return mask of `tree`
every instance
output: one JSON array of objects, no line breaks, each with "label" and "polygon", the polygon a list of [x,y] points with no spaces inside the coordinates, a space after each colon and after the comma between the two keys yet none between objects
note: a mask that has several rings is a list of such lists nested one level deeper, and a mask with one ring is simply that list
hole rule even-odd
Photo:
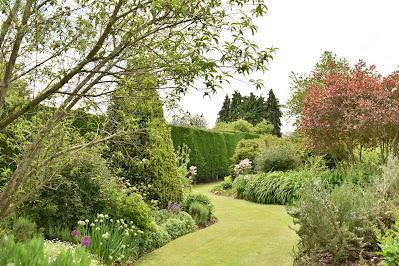
[{"label": "tree", "polygon": [[[145,186],[149,188],[145,195],[147,201],[156,200],[160,201],[161,206],[167,206],[169,201],[176,202],[182,200],[182,188],[177,170],[176,160],[170,130],[165,121],[162,104],[157,91],[151,90],[141,90],[132,95],[129,86],[135,83],[128,79],[121,86],[118,91],[113,93],[111,105],[107,114],[109,122],[107,126],[107,131],[113,133],[124,131],[128,134],[116,137],[109,141],[108,148],[103,154],[108,160],[112,169],[114,169],[119,177],[129,180],[131,184],[137,187]],[[137,130],[141,130],[140,134],[136,134]]]},{"label": "tree", "polygon": [[230,106],[231,104],[230,99],[228,95],[226,95],[221,109],[218,114],[218,122],[229,122],[230,118]]},{"label": "tree", "polygon": [[208,127],[208,123],[203,115],[204,114],[195,114],[193,115],[188,112],[187,112],[181,116],[174,119],[171,124],[175,125],[188,127],[201,128],[205,129]]},{"label": "tree", "polygon": [[349,70],[349,65],[348,61],[344,58],[340,58],[335,54],[326,50],[321,56],[319,60],[315,65],[313,71],[308,75],[300,75],[296,73],[291,73],[291,97],[287,103],[288,110],[288,114],[293,118],[297,119],[301,117],[303,108],[303,102],[308,94],[309,87],[313,85],[322,88],[324,83],[324,79],[328,73],[340,71],[339,72],[347,73]]},{"label": "tree", "polygon": [[[219,89],[225,80],[234,73],[247,74],[256,70],[265,70],[274,49],[257,50],[255,43],[248,38],[247,32],[256,33],[256,27],[252,22],[253,17],[265,15],[266,7],[262,0],[253,1],[243,0],[225,2],[220,0],[193,1],[183,0],[170,1],[122,0],[93,1],[84,0],[58,1],[16,0],[0,3],[3,14],[0,19],[0,128],[2,132],[25,114],[42,104],[50,105],[54,108],[43,119],[44,123],[28,137],[29,141],[19,156],[18,164],[0,193],[0,220],[8,215],[15,206],[20,203],[25,191],[37,186],[33,177],[58,158],[62,158],[66,153],[86,148],[124,133],[105,134],[101,131],[93,135],[89,141],[83,140],[74,146],[46,145],[68,135],[60,125],[71,117],[71,111],[78,107],[99,112],[107,106],[110,94],[119,89],[118,85],[123,77],[140,78],[146,89],[170,89],[168,95],[172,99],[198,84],[194,82],[198,79],[204,80],[205,94]],[[4,107],[10,97],[10,90],[16,82],[25,81],[33,92],[26,102],[10,110]],[[221,31],[226,29],[232,35],[219,44]],[[131,90],[144,87],[129,86]]]},{"label": "tree", "polygon": [[300,128],[303,133],[308,139],[308,146],[314,150],[335,155],[339,152],[344,152],[352,162],[356,160],[355,151],[359,151],[358,157],[361,161],[363,149],[369,147],[380,147],[381,161],[385,161],[390,153],[398,154],[399,119],[397,115],[399,111],[399,96],[397,89],[399,82],[399,75],[397,71],[383,79],[376,71],[374,66],[368,67],[362,60],[347,72],[337,69],[325,72],[321,77],[322,85],[312,84],[307,88],[308,93],[304,99]]},{"label": "tree", "polygon": [[267,120],[270,121],[273,126],[273,134],[279,137],[281,137],[281,121],[282,113],[280,109],[279,103],[274,94],[272,89],[270,90],[269,91],[268,98],[266,102],[266,110]]}]

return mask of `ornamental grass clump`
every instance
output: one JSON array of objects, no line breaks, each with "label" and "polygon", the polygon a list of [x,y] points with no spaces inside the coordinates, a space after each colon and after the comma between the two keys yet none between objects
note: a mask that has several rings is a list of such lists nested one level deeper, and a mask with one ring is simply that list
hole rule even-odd
[{"label": "ornamental grass clump", "polygon": [[78,221],[78,225],[76,230],[72,231],[71,235],[74,237],[76,243],[78,243],[84,246],[94,254],[96,254],[105,264],[120,263],[126,263],[130,260],[140,256],[140,245],[143,241],[144,236],[144,232],[138,228],[131,222],[120,219],[115,220],[111,218],[106,214],[97,214],[97,218],[93,221],[86,220],[82,221]]}]

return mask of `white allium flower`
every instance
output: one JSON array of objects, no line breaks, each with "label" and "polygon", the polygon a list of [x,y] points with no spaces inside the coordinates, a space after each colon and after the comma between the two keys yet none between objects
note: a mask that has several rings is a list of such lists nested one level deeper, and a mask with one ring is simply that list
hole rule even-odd
[{"label": "white allium flower", "polygon": [[108,232],[107,232],[103,234],[102,237],[103,239],[107,240],[109,237],[110,236]]},{"label": "white allium flower", "polygon": [[90,226],[93,227],[96,225],[93,223],[91,223]]},{"label": "white allium flower", "polygon": [[82,220],[78,221],[78,225],[84,226],[86,224],[85,221],[80,221]]},{"label": "white allium flower", "polygon": [[106,219],[110,218],[109,217],[108,214],[105,214],[104,217]]},{"label": "white allium flower", "polygon": [[85,221],[86,224],[89,224],[89,220],[87,218]]}]

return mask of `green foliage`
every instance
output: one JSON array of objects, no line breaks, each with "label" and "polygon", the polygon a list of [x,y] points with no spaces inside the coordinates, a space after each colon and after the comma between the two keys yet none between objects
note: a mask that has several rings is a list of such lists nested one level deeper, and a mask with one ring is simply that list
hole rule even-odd
[{"label": "green foliage", "polygon": [[216,194],[229,194],[230,190],[231,191],[233,183],[233,177],[231,176],[228,176],[224,177],[224,179],[225,180],[215,185],[210,191]]},{"label": "green foliage", "polygon": [[284,144],[286,145],[278,145],[272,146],[267,148],[258,155],[255,160],[255,165],[257,170],[265,172],[274,171],[284,171],[291,170],[299,166],[300,162],[300,157],[298,153],[292,145]]},{"label": "green foliage", "polygon": [[171,218],[169,219],[162,225],[166,230],[173,240],[174,239],[175,239],[189,233],[193,232],[196,228],[195,223],[192,217],[188,214],[184,212],[181,212],[178,214],[178,218]]},{"label": "green foliage", "polygon": [[306,265],[316,264],[322,260],[329,264],[340,265],[345,264],[360,259],[362,255],[374,251],[378,249],[376,233],[381,227],[388,226],[394,222],[394,217],[389,202],[381,201],[381,195],[369,189],[363,189],[356,185],[346,183],[339,187],[334,188],[330,193],[321,182],[308,182],[300,192],[301,196],[295,207],[289,211],[290,215],[294,218],[294,222],[300,225],[296,231],[300,239],[296,259],[297,264]]},{"label": "green foliage", "polygon": [[262,120],[262,121],[255,125],[254,130],[255,133],[263,135],[264,134],[271,134],[275,133],[274,131],[274,127],[272,123],[265,119]]},{"label": "green foliage", "polygon": [[396,221],[394,226],[390,229],[385,230],[384,234],[382,234],[378,237],[379,247],[381,248],[381,252],[380,253],[383,257],[383,262],[380,264],[384,266],[397,265],[399,264],[399,222],[397,221]]},{"label": "green foliage", "polygon": [[189,209],[188,211],[195,221],[196,224],[199,225],[205,225],[209,220],[210,215],[210,211],[207,207],[207,206],[200,202],[196,201],[194,202],[193,202],[189,205]]},{"label": "green foliage", "polygon": [[[214,207],[209,197],[203,194],[198,193],[195,193],[188,195],[183,202],[183,209],[187,212],[196,219],[196,221],[200,221],[201,222],[205,221],[207,222],[211,220],[213,216],[214,208]],[[201,215],[207,214],[207,216],[205,217],[199,217],[195,218],[195,217],[199,215],[199,211],[201,212]],[[201,210],[197,209],[198,205],[197,203],[201,204],[202,205]],[[204,207],[208,211],[202,211]],[[193,203],[194,204],[194,208],[192,208]]]},{"label": "green foliage", "polygon": [[279,137],[281,137],[281,122],[282,112],[281,112],[279,103],[273,92],[272,88],[269,92],[267,101],[266,102],[266,120],[270,122],[273,126],[273,134]]},{"label": "green foliage", "polygon": [[123,217],[133,222],[137,226],[143,230],[151,229],[153,226],[153,218],[149,206],[144,202],[143,198],[140,194],[136,193],[129,187],[123,184],[114,181],[110,181],[104,189],[104,191],[106,202],[106,209],[107,213],[113,217]]},{"label": "green foliage", "polygon": [[309,180],[313,180],[317,178],[323,178],[327,172],[324,166],[319,164],[317,161],[313,164],[305,165],[302,169],[283,172],[271,172],[253,175],[242,175],[236,178],[233,183],[232,189],[238,199],[239,198],[244,199],[264,204],[290,204],[296,201],[300,195],[300,190],[304,184],[306,184]]},{"label": "green foliage", "polygon": [[167,230],[162,226],[156,225],[154,228],[149,231],[145,232],[143,242],[141,246],[142,251],[140,252],[143,254],[146,252],[152,251],[154,249],[161,247],[166,244],[172,240],[170,235],[169,235]]},{"label": "green foliage", "polygon": [[191,216],[187,213],[183,211],[177,213],[173,213],[167,210],[160,210],[155,213],[155,219],[158,225],[164,228],[167,232],[170,235],[171,239],[175,239],[179,237],[192,232],[196,229],[195,222]]},{"label": "green foliage", "polygon": [[167,125],[164,118],[162,106],[158,93],[154,90],[143,90],[137,91],[133,98],[128,92],[129,87],[134,85],[136,81],[126,79],[121,87],[119,91],[113,95],[113,102],[108,112],[108,116],[110,121],[107,127],[109,131],[114,132],[121,130],[127,127],[128,134],[112,139],[108,146],[108,150],[104,152],[104,156],[109,160],[110,165],[119,177],[123,177],[129,180],[132,185],[140,184],[151,185],[151,190],[146,196],[146,201],[154,200],[158,200],[162,206],[166,206],[169,201],[180,201],[182,198],[182,187],[176,164],[176,158],[171,139],[170,130]]},{"label": "green foliage", "polygon": [[15,242],[13,235],[5,236],[0,239],[0,265],[17,265],[26,266],[30,265],[43,266],[63,266],[70,265],[89,266],[91,262],[90,256],[83,247],[76,247],[73,253],[71,250],[61,252],[54,260],[50,261],[48,257],[45,256],[44,251],[44,243],[43,238],[35,237],[28,241],[23,243],[21,242]]},{"label": "green foliage", "polygon": [[58,178],[51,182],[47,187],[43,189],[21,208],[20,212],[35,221],[39,228],[44,228],[46,232],[51,227],[57,226],[62,227],[69,227],[74,224],[76,220],[94,217],[96,213],[101,212],[106,208],[105,201],[105,196],[102,191],[102,186],[110,176],[106,163],[95,150],[88,150],[70,156],[66,159],[60,169],[57,170]]},{"label": "green foliage", "polygon": [[210,181],[228,175],[230,163],[230,159],[238,142],[242,139],[249,139],[258,137],[258,135],[254,134],[239,132],[217,132],[183,127],[171,126],[173,143],[176,149],[184,144],[186,144],[190,149],[190,165],[196,166],[198,170],[196,181]]},{"label": "green foliage", "polygon": [[19,217],[15,222],[13,226],[13,234],[14,236],[16,241],[20,242],[24,242],[31,239],[36,232],[36,224],[32,222],[26,218],[22,217]]},{"label": "green foliage", "polygon": [[184,146],[178,147],[176,149],[176,157],[178,173],[180,177],[183,188],[183,191],[187,193],[191,190],[192,184],[192,180],[191,176],[189,176],[190,172],[189,168],[188,170],[190,159],[190,155],[191,151],[189,147],[185,144],[182,145]]},{"label": "green foliage", "polygon": [[[218,115],[218,129],[231,130],[226,124],[239,120],[243,120],[247,121],[253,126],[261,124],[258,128],[252,129],[258,131],[259,134],[270,133],[274,132],[274,134],[280,131],[281,122],[280,121],[281,113],[278,102],[273,93],[270,89],[269,96],[267,101],[261,96],[256,96],[252,93],[248,96],[243,96],[237,91],[234,92],[231,99],[226,95],[223,105]],[[272,126],[261,123],[266,120],[272,121]],[[273,130],[273,126],[279,129],[277,130]],[[243,130],[249,130],[247,127]]]},{"label": "green foliage", "polygon": [[86,245],[90,252],[97,255],[102,261],[108,265],[119,260],[121,263],[125,263],[132,258],[137,258],[140,254],[140,244],[143,240],[144,236],[144,231],[140,230],[133,222],[122,219],[114,220],[107,215],[102,214],[98,214],[94,221],[87,220],[78,222],[77,230],[73,230],[72,234],[76,233],[73,240],[78,244],[85,245],[84,239],[89,237],[91,242]]}]

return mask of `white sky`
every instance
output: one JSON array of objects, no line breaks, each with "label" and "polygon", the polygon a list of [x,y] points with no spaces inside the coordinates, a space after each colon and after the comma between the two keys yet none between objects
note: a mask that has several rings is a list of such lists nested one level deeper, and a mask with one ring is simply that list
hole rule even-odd
[{"label": "white sky", "polygon": [[[265,89],[258,91],[242,82],[234,82],[210,98],[203,98],[202,93],[193,91],[183,98],[181,104],[183,108],[193,114],[202,112],[212,127],[226,94],[232,94],[234,90],[239,90],[244,96],[252,92],[266,96],[269,89],[273,89],[280,102],[284,104],[290,96],[290,81],[289,76],[292,71],[302,73],[309,73],[322,53],[327,50],[332,51],[340,57],[346,57],[352,64],[362,58],[369,64],[375,64],[380,73],[387,74],[398,68],[399,64],[399,0],[394,0],[270,0],[266,2],[270,12],[257,22],[259,29],[256,39],[261,46],[268,47],[273,46],[279,48],[270,65],[270,70],[263,75],[256,75],[252,77],[264,79]],[[283,132],[292,131],[292,126],[284,119],[283,126]]]}]

